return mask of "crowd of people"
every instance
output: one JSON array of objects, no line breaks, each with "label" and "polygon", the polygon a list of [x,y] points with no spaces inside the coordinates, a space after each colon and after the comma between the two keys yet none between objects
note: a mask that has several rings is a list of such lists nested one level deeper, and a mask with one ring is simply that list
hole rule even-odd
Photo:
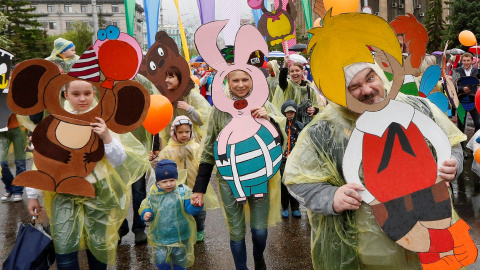
[{"label": "crowd of people", "polygon": [[[270,179],[266,195],[260,198],[251,196],[243,203],[237,201],[229,184],[215,169],[216,138],[233,117],[229,114],[221,111],[212,105],[211,90],[215,70],[204,64],[190,66],[196,86],[174,104],[173,115],[169,125],[154,137],[141,127],[130,133],[119,135],[109,130],[101,118],[90,126],[103,141],[106,155],[87,179],[95,188],[96,197],[90,198],[26,188],[30,214],[36,216],[46,210],[50,222],[58,269],[79,269],[78,251],[85,248],[90,269],[105,269],[114,262],[117,246],[129,231],[126,215],[131,195],[134,213],[132,231],[135,235],[135,243],[139,245],[147,243],[152,246],[152,260],[159,269],[185,269],[194,263],[194,244],[214,235],[205,235],[205,222],[208,210],[222,207],[229,233],[230,247],[236,269],[247,269],[247,248],[245,240],[248,222],[251,231],[255,269],[267,269],[264,257],[268,234],[268,228],[289,217],[301,218],[300,205],[307,209],[312,228],[312,261],[315,269],[358,269],[370,265],[403,269],[417,269],[428,260],[404,249],[386,237],[374,220],[371,207],[362,202],[361,191],[365,190],[364,186],[345,182],[342,173],[342,160],[348,140],[359,114],[332,103],[328,103],[316,84],[306,78],[304,64],[292,61],[287,54],[281,65],[274,59],[264,65],[269,94],[268,101],[262,106],[251,110],[252,117],[265,119],[273,123],[282,138],[282,155],[279,173]],[[14,177],[10,170],[8,159],[9,148],[12,143],[17,176],[26,170],[27,133],[49,112],[44,112],[39,115],[24,117],[10,116],[7,129],[0,132],[2,176],[6,192],[1,198],[1,202],[22,201],[23,187],[12,185]],[[459,129],[455,128],[449,118],[432,104],[416,97],[401,95],[396,100],[409,104],[435,120],[449,137],[453,156],[440,167],[441,176],[447,183],[457,178],[463,169],[465,119],[457,121]],[[386,79],[382,70],[376,65],[350,63],[345,69],[345,77],[339,82],[357,100],[365,104],[380,103],[391,89],[385,89]],[[63,90],[64,108],[75,114],[85,113],[96,105],[96,89],[86,81],[78,80],[67,84]],[[224,81],[224,93],[234,101],[243,100],[250,95],[253,88],[252,78],[246,71],[236,70],[227,74]],[[79,57],[75,53],[75,44],[62,38],[55,40],[51,56],[46,59],[56,63],[62,73],[67,73]],[[451,74],[454,81],[466,76],[480,77],[478,69],[472,66],[473,55],[464,53]],[[476,132],[480,127],[480,117],[468,94],[476,92],[477,85],[467,85],[458,90],[468,95],[459,97],[465,109],[473,118]],[[185,78],[176,66],[165,68],[167,89],[174,92]],[[160,93],[149,80],[139,74],[133,79],[139,82],[152,94]],[[348,59],[335,55],[336,63],[347,63]],[[210,180],[215,171],[215,185]],[[367,248],[374,252],[368,256]]]}]

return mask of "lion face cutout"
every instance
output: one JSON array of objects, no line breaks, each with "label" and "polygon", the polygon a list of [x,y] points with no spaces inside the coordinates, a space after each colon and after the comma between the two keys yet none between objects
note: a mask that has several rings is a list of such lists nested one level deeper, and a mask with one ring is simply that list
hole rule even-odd
[{"label": "lion face cutout", "polygon": [[[188,64],[185,60],[179,53],[178,48],[174,40],[164,31],[159,31],[155,37],[155,43],[151,46],[141,64],[139,72],[154,84],[160,92],[163,95],[169,99],[173,103],[179,100],[183,97],[187,95],[194,86],[194,82],[190,78],[190,70]],[[168,90],[166,82],[166,70],[173,66],[177,67],[180,71],[182,78],[179,78],[179,86],[173,90]]]}]

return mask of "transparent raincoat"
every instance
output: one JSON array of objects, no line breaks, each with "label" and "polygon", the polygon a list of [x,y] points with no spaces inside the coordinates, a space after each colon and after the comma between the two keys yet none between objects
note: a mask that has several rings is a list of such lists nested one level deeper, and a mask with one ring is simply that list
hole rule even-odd
[{"label": "transparent raincoat", "polygon": [[268,101],[271,102],[272,102],[275,92],[279,83],[279,66],[276,60],[271,60],[273,61],[269,61],[269,62],[272,66],[275,76],[271,77],[269,73],[269,76],[267,78],[267,83],[269,88],[269,92]]},{"label": "transparent raincoat", "polygon": [[[201,127],[194,123],[193,131],[197,142],[199,143],[201,142],[206,130],[206,125],[208,121],[208,117],[210,113],[211,106],[208,102],[199,92],[198,87],[194,87],[187,96],[183,97],[183,101],[194,107],[198,113],[203,124]],[[174,107],[172,119],[170,123],[160,134],[162,145],[167,145],[170,138],[170,133],[169,133],[173,120],[178,116],[183,115],[188,117],[188,113],[184,110],[180,109]]]},{"label": "transparent raincoat", "polygon": [[[201,147],[193,138],[189,141],[185,143],[181,143],[170,138],[168,144],[159,154],[159,160],[164,159],[168,159],[174,161],[177,165],[178,169],[187,169],[187,176],[186,185],[192,189],[196,179],[200,162],[200,158],[203,149]],[[212,210],[218,208],[219,204],[217,196],[210,183],[203,198],[204,202],[204,210]]]},{"label": "transparent raincoat", "polygon": [[142,176],[149,167],[148,156],[143,145],[130,133],[116,134],[110,131],[111,135],[119,140],[124,147],[127,157],[123,164],[114,168],[108,162],[105,157],[97,164],[92,174],[85,178],[94,185],[96,197],[91,198],[52,192],[43,192],[45,209],[50,220],[51,230],[56,253],[65,254],[88,248],[99,261],[113,265],[115,262],[116,250],[119,238],[118,231],[127,214],[130,203],[131,184]]},{"label": "transparent raincoat", "polygon": [[[476,140],[480,135],[480,130],[473,135],[467,145],[466,144],[467,148],[471,149],[474,154],[476,150],[480,148],[480,143],[476,142]],[[476,174],[479,176],[480,176],[480,165],[475,159],[472,161],[472,165],[471,170]]]},{"label": "transparent raincoat", "polygon": [[[283,90],[279,85],[277,88],[273,97],[272,103],[276,108],[280,110],[282,105],[288,99],[292,99],[299,106],[304,100],[308,100],[307,86],[302,86],[296,83],[289,79],[287,79],[288,85],[286,90]],[[313,85],[309,83],[310,93],[310,100],[313,107],[322,108],[319,93],[315,89]]]},{"label": "transparent raincoat", "polygon": [[185,181],[186,175],[185,170],[179,172],[179,178],[177,187],[172,192],[166,192],[158,188],[156,184],[153,184],[150,189],[147,198],[143,200],[139,212],[140,216],[144,210],[151,209],[153,214],[149,222],[148,242],[152,249],[152,257],[155,264],[167,263],[187,267],[193,266],[194,260],[194,245],[196,241],[196,227],[194,217],[185,212],[184,200],[189,200],[192,194],[192,190],[185,185],[181,187],[179,185]]},{"label": "transparent raincoat", "polygon": [[59,68],[63,69],[64,73],[68,73],[71,68],[80,57],[76,55],[72,58],[65,58],[59,54],[73,42],[66,40],[62,38],[57,38],[59,39],[55,40],[54,47],[52,51],[50,56],[46,58],[45,59],[53,62],[59,66]]},{"label": "transparent raincoat", "polygon": [[[346,211],[338,215],[331,215],[325,216],[308,210],[310,224],[312,228],[311,250],[314,269],[422,269],[417,254],[403,248],[388,238],[378,225],[371,209],[367,204],[363,203],[357,211]],[[285,171],[285,184],[291,187],[295,185],[313,185],[308,188],[314,188],[316,183],[326,183],[339,187],[345,184],[342,171],[342,160],[351,133],[354,128],[357,116],[345,108],[333,104],[327,106],[323,112],[315,117],[300,135],[296,145],[287,161]],[[427,100],[399,93],[396,99],[412,106],[434,120],[447,135],[452,146],[466,139],[465,135],[459,131],[453,123],[434,105]],[[452,213],[454,220],[458,219],[455,213]],[[363,182],[363,171],[360,176]]]},{"label": "transparent raincoat", "polygon": [[[247,203],[244,207],[239,207],[235,199],[232,191],[229,185],[221,176],[217,170],[216,178],[223,209],[230,235],[230,240],[235,241],[240,241],[244,239],[246,230],[245,222],[250,222],[251,227],[257,229],[264,229],[270,226],[273,226],[281,220],[280,213],[280,174],[279,172],[269,180],[268,187],[268,194],[260,201],[255,201],[249,197]],[[201,163],[215,164],[214,153],[214,144],[217,137],[220,132],[231,120],[232,116],[213,107],[208,123],[208,128],[206,136],[204,140],[204,148],[201,158]],[[285,118],[271,103],[267,101],[264,106],[266,108],[268,115],[278,123],[285,122]],[[285,139],[284,126],[280,128]]]}]

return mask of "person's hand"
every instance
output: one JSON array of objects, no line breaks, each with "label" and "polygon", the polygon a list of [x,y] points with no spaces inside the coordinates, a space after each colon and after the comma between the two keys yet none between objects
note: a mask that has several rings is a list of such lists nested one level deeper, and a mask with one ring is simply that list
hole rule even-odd
[{"label": "person's hand", "polygon": [[192,205],[198,207],[202,206],[204,202],[203,201],[203,195],[205,194],[198,192],[196,192],[191,195],[190,201]]},{"label": "person's hand", "polygon": [[464,86],[466,87],[463,87],[463,90],[465,94],[469,94],[471,91],[469,87],[468,86]]},{"label": "person's hand", "polygon": [[149,160],[151,161],[155,159],[159,154],[160,151],[151,151],[149,154]]},{"label": "person's hand", "polygon": [[150,219],[152,216],[151,212],[146,212],[143,217],[144,221],[146,221],[150,220]]},{"label": "person's hand", "polygon": [[284,58],[283,67],[286,68],[287,68],[289,63],[290,63],[290,59],[289,55],[286,55]]},{"label": "person's hand", "polygon": [[[30,213],[30,215],[35,216],[39,216],[42,210],[42,207],[41,207],[38,199],[28,199],[28,205],[27,207]],[[36,209],[36,214],[35,212]]]},{"label": "person's hand", "polygon": [[366,189],[362,186],[354,183],[349,183],[340,187],[339,187],[335,193],[334,197],[333,206],[333,210],[337,213],[341,213],[346,210],[356,210],[360,207],[362,200],[361,196],[359,195],[357,191],[362,191]]},{"label": "person's hand", "polygon": [[263,118],[269,120],[269,117],[267,112],[265,108],[263,107],[260,107],[252,109],[251,113],[252,117],[257,118]]},{"label": "person's hand", "polygon": [[112,138],[107,127],[105,122],[102,118],[98,117],[95,117],[95,119],[99,122],[95,123],[90,123],[91,128],[92,126],[92,131],[96,133],[102,140],[105,144],[109,144],[112,140]]},{"label": "person's hand", "polygon": [[449,159],[444,161],[440,167],[439,170],[441,173],[439,176],[446,181],[447,185],[448,185],[450,181],[454,180],[456,175],[457,169],[457,163],[455,159],[451,158]]},{"label": "person's hand", "polygon": [[310,115],[308,116],[313,116],[313,115],[315,112],[315,108],[313,107],[309,107],[308,109],[307,107],[307,113]]},{"label": "person's hand", "polygon": [[187,110],[191,107],[190,106],[187,102],[183,101],[177,101],[177,107],[178,109],[182,109],[186,111]]}]

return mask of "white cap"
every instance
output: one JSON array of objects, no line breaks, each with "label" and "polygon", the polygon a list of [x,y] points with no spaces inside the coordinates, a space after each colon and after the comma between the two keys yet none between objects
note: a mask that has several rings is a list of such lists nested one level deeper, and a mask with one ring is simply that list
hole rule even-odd
[{"label": "white cap", "polygon": [[354,76],[359,72],[365,69],[370,68],[372,69],[380,76],[377,71],[374,64],[366,62],[359,62],[351,64],[345,67],[344,66],[345,79],[347,88],[350,84]]},{"label": "white cap", "polygon": [[291,111],[297,112],[296,111],[296,109],[291,105],[287,106],[284,110],[284,113]]}]

